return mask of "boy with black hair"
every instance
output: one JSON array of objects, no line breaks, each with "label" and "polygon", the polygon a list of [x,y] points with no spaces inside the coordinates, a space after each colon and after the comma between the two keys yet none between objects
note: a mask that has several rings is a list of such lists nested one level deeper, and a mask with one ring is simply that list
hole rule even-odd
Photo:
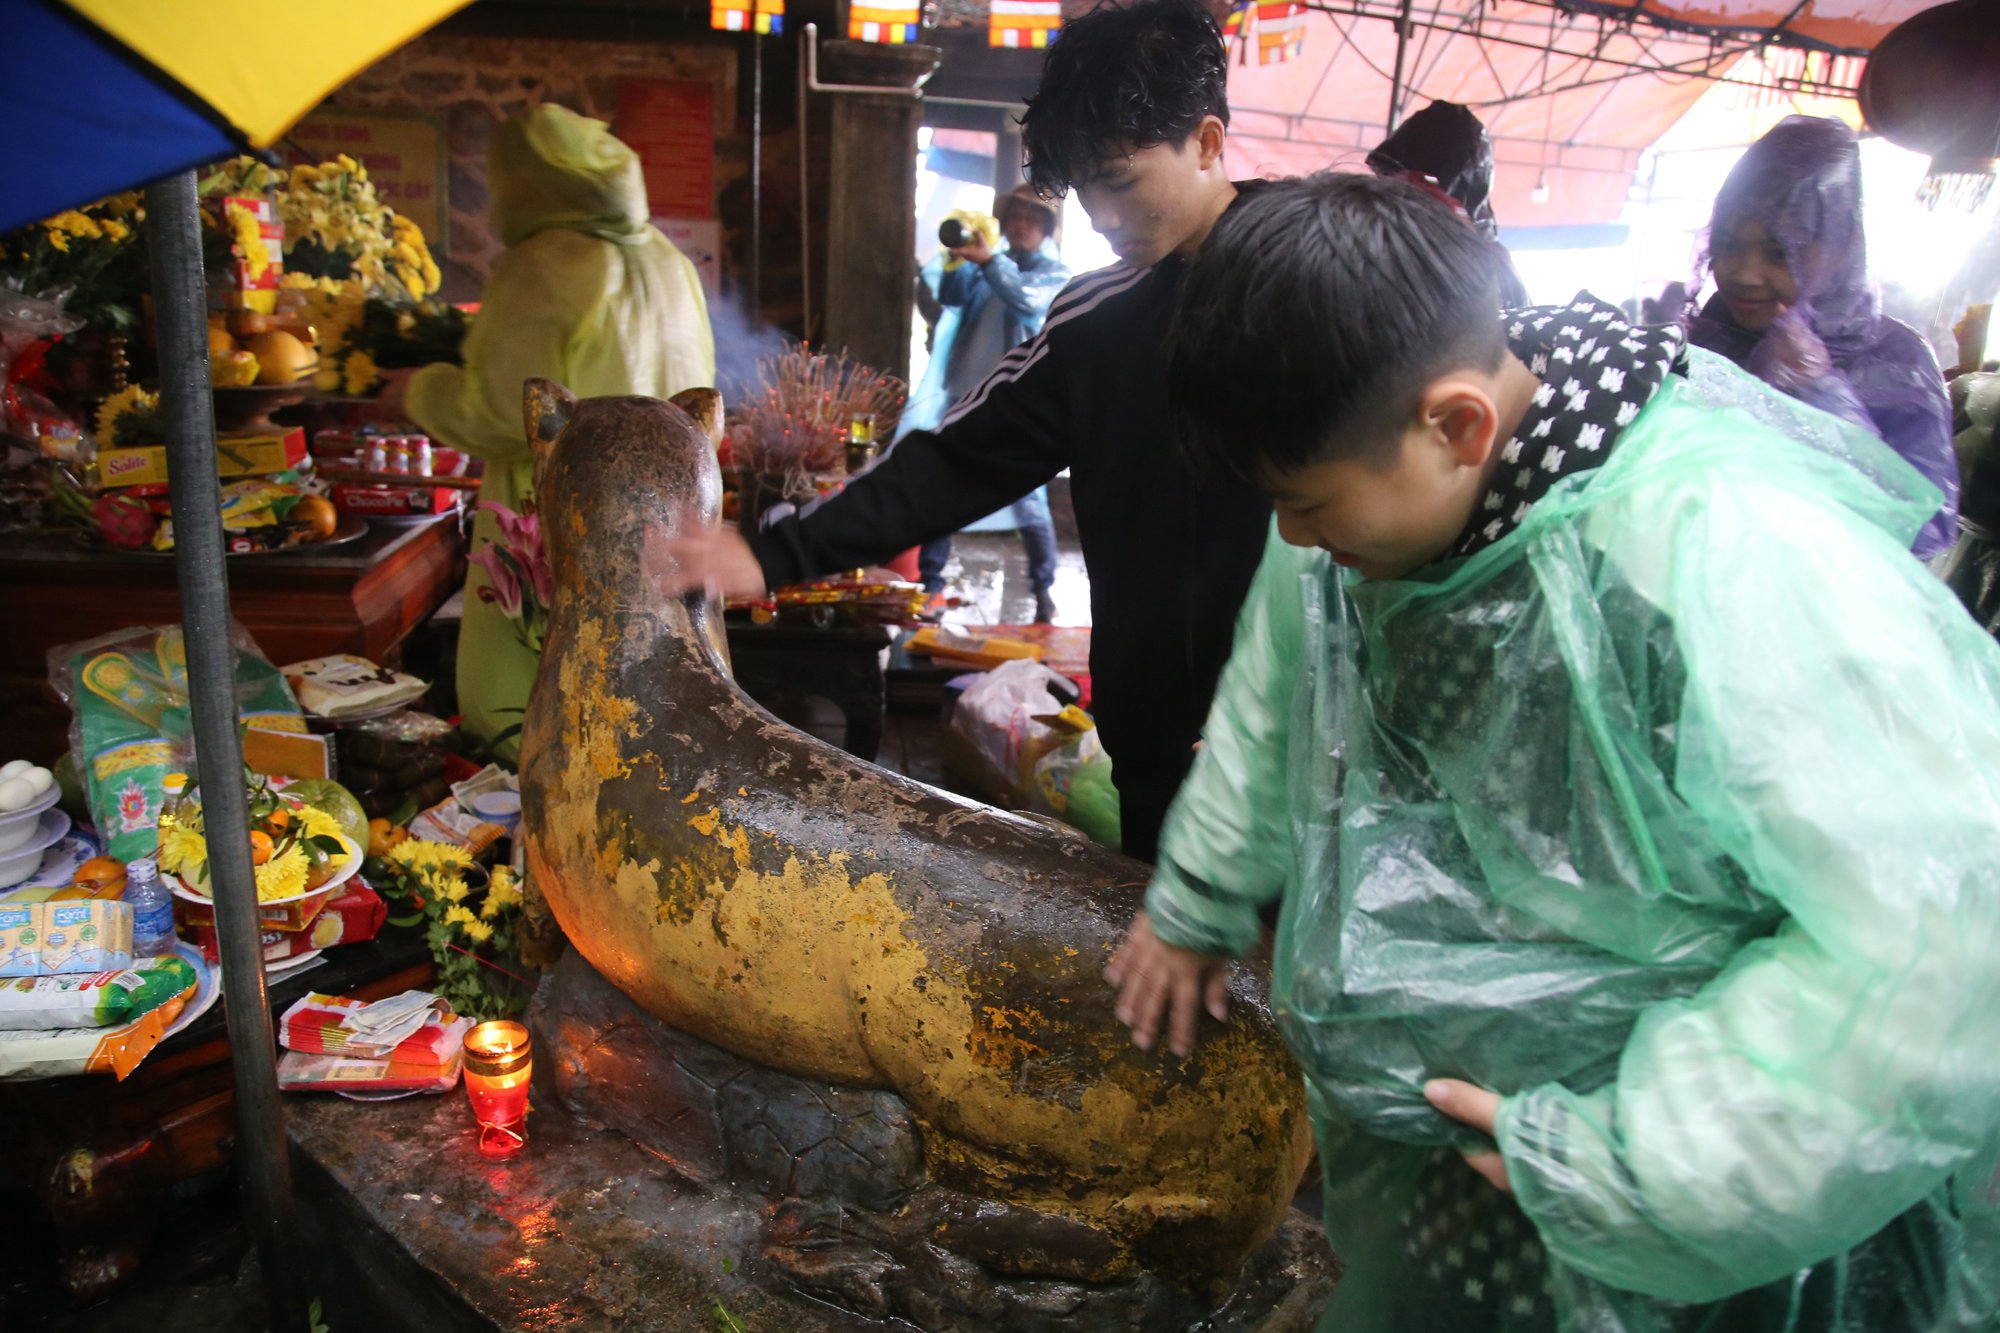
[{"label": "boy with black hair", "polygon": [[2000,1271],[2000,651],[1904,552],[1938,493],[1878,441],[1595,299],[1500,314],[1481,238],[1411,184],[1349,175],[1276,183],[1229,214],[1189,272],[1171,345],[1175,411],[1195,455],[1256,482],[1276,499],[1275,537],[1249,594],[1198,758],[1169,818],[1146,906],[1108,970],[1136,1042],[1191,1050],[1201,1009],[1223,1018],[1222,969],[1257,940],[1259,905],[1282,899],[1273,959],[1273,1006],[1301,1063],[1322,1147],[1325,1225],[1347,1268],[1323,1326],[1362,1330],[1940,1330],[1994,1326]]},{"label": "boy with black hair", "polygon": [[937,432],[912,432],[845,490],[745,538],[720,528],[669,545],[676,567],[661,580],[668,595],[710,584],[737,595],[871,562],[953,531],[1026,495],[1067,467],[1092,591],[1094,709],[1121,796],[1124,851],[1151,860],[1160,821],[1184,774],[1228,647],[1230,626],[1260,557],[1270,503],[1248,484],[1197,477],[1170,446],[1164,337],[1181,273],[1214,224],[1239,195],[1221,163],[1228,114],[1224,52],[1216,21],[1197,0],[1141,0],[1128,6],[1105,6],[1065,26],[1022,123],[1032,185],[1050,198],[1074,189],[1121,265],[1074,279],[1054,303],[1042,333],[1012,350],[988,379],[949,412]]}]

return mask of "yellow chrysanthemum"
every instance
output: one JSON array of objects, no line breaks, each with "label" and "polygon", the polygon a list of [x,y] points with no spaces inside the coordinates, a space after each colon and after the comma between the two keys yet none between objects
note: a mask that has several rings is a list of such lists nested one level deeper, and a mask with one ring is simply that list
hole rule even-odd
[{"label": "yellow chrysanthemum", "polygon": [[397,845],[389,854],[390,859],[406,868],[420,873],[441,868],[460,870],[470,867],[473,863],[471,856],[461,847],[429,840],[411,838]]},{"label": "yellow chrysanthemum", "polygon": [[454,905],[445,912],[443,919],[447,924],[462,925],[476,923],[477,919],[471,910],[461,905]]},{"label": "yellow chrysanthemum", "polygon": [[224,209],[235,249],[246,266],[248,277],[253,281],[261,278],[271,265],[270,250],[263,238],[259,221],[247,207],[231,201]]},{"label": "yellow chrysanthemum", "polygon": [[295,845],[256,868],[256,881],[259,900],[264,901],[295,896],[304,892],[310,866],[308,858],[301,847]]},{"label": "yellow chrysanthemum", "polygon": [[162,828],[159,846],[159,865],[162,870],[177,875],[185,875],[207,858],[205,841],[200,833],[175,825]]},{"label": "yellow chrysanthemum", "polygon": [[58,250],[66,253],[69,249],[69,238],[67,234],[52,227],[46,229],[46,236],[50,243]]},{"label": "yellow chrysanthemum", "polygon": [[125,240],[130,234],[130,228],[124,223],[114,218],[107,218],[101,224],[104,237],[112,241],[117,242]]},{"label": "yellow chrysanthemum", "polygon": [[333,817],[316,807],[308,805],[300,805],[295,812],[308,837],[316,837],[325,836],[342,837],[340,825]]},{"label": "yellow chrysanthemum", "polygon": [[487,896],[487,906],[493,913],[522,903],[523,895],[517,879],[504,867],[495,871]]},{"label": "yellow chrysanthemum", "polygon": [[491,939],[494,929],[486,923],[475,919],[464,923],[463,928],[465,934],[475,943],[485,943]]},{"label": "yellow chrysanthemum", "polygon": [[364,351],[356,350],[348,355],[343,365],[344,391],[350,396],[359,396],[368,392],[381,377],[373,357]]},{"label": "yellow chrysanthemum", "polygon": [[454,875],[446,880],[440,892],[442,897],[447,901],[454,904],[461,903],[470,894],[470,890],[461,877]]}]

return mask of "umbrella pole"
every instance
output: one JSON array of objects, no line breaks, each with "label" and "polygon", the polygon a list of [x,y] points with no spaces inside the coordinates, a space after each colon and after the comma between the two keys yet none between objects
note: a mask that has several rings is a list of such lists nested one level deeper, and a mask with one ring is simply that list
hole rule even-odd
[{"label": "umbrella pole", "polygon": [[749,281],[748,315],[753,329],[761,322],[761,295],[763,236],[762,185],[763,94],[764,54],[762,35],[753,30],[751,40],[753,55],[752,70],[751,143],[750,172]]},{"label": "umbrella pole", "polygon": [[275,1074],[275,1047],[261,949],[235,688],[235,658],[222,532],[207,351],[206,292],[195,174],[189,170],[149,186],[146,198],[178,579],[205,831],[209,845],[222,970],[228,989],[226,1016],[234,1076],[238,1161],[242,1164],[246,1209],[259,1253],[267,1307],[266,1327],[284,1333],[306,1333],[306,1308],[295,1266],[297,1250],[289,1160]]}]

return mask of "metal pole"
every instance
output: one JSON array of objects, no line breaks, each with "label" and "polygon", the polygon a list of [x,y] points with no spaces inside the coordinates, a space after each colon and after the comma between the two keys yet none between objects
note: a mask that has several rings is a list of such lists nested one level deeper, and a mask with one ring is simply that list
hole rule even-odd
[{"label": "metal pole", "polygon": [[1412,25],[1412,0],[1402,0],[1400,17],[1396,21],[1397,41],[1387,121],[1387,133],[1393,134],[1400,124],[1406,53]]},{"label": "metal pole", "polygon": [[801,331],[804,341],[813,342],[816,333],[812,316],[808,87],[807,53],[816,39],[816,27],[808,23],[800,41],[807,46],[800,53],[797,72],[796,120],[798,144],[799,196],[799,214],[801,239],[801,291],[802,313]]},{"label": "metal pole", "polygon": [[752,89],[752,131],[750,165],[749,293],[748,312],[753,327],[761,321],[761,286],[763,238],[762,185],[763,89],[764,57],[762,35],[752,30],[751,41],[753,50]]},{"label": "metal pole", "polygon": [[266,1296],[266,1327],[281,1333],[307,1333],[306,1307],[294,1262],[298,1252],[288,1154],[275,1075],[275,1047],[264,974],[235,691],[235,671],[207,353],[206,294],[195,174],[189,170],[148,187],[146,198],[177,566],[203,816],[210,857],[222,970],[228,989],[226,1016],[234,1076],[237,1140],[247,1215],[257,1244]]}]

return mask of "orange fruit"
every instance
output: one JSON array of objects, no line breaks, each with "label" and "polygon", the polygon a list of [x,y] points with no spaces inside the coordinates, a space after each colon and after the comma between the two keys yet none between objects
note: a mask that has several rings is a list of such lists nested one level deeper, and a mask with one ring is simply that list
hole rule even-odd
[{"label": "orange fruit", "polygon": [[73,875],[72,887],[80,891],[76,896],[84,897],[121,898],[126,885],[127,874],[125,864],[113,857],[99,856],[86,861]]},{"label": "orange fruit", "polygon": [[339,515],[333,504],[325,496],[307,495],[296,504],[291,511],[289,520],[292,524],[307,528],[321,538],[331,537],[339,525]]},{"label": "orange fruit", "polygon": [[274,843],[269,835],[261,831],[253,830],[250,834],[250,842],[253,855],[253,865],[261,866],[269,862],[274,853]]},{"label": "orange fruit", "polygon": [[292,816],[289,810],[281,807],[272,812],[267,818],[267,822],[276,830],[283,831],[290,826]]}]

